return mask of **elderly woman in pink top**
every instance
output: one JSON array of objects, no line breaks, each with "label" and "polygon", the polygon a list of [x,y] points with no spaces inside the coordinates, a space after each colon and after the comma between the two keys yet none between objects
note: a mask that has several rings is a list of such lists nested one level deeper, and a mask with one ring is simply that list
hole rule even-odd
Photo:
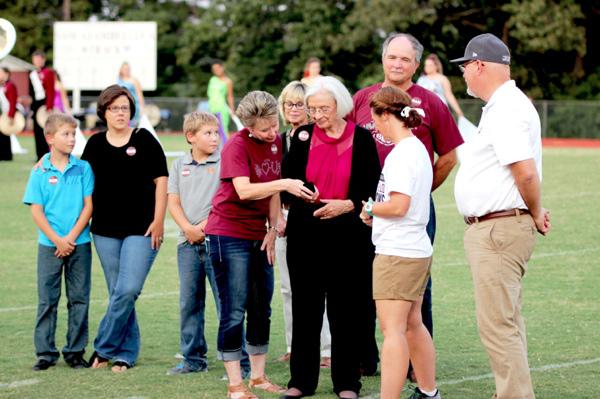
[{"label": "elderly woman in pink top", "polygon": [[332,342],[332,378],[335,393],[341,398],[357,398],[361,387],[358,352],[363,339],[359,325],[370,301],[373,248],[370,239],[370,229],[362,224],[358,216],[363,202],[375,194],[381,169],[374,140],[368,131],[343,119],[352,109],[353,103],[349,91],[334,77],[320,77],[308,89],[304,100],[315,123],[297,128],[283,171],[284,177],[303,180],[311,190],[319,193],[317,200],[310,202],[288,196],[285,200],[289,203],[289,215],[286,229],[288,238],[287,259],[292,290],[293,333],[291,363],[291,379],[284,397],[291,398],[313,395],[317,386],[320,367],[320,333],[325,305],[329,319]]}]

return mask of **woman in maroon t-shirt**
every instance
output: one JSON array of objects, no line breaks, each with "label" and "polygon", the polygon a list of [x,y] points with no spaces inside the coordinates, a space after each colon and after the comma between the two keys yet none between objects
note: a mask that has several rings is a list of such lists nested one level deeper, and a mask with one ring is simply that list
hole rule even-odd
[{"label": "woman in maroon t-shirt", "polygon": [[290,366],[291,375],[286,398],[308,396],[314,393],[318,383],[320,335],[325,305],[329,319],[332,344],[332,378],[335,393],[341,398],[357,398],[360,390],[360,351],[366,340],[360,326],[372,300],[370,293],[371,269],[374,251],[370,237],[370,229],[361,223],[358,215],[362,207],[362,202],[375,195],[381,169],[374,140],[368,131],[343,119],[352,109],[353,103],[349,91],[333,77],[320,77],[308,89],[304,100],[315,123],[297,128],[284,167],[284,176],[305,181],[309,187],[314,187],[319,199],[312,203],[285,197],[290,206],[287,227],[287,257],[292,293],[293,336]]},{"label": "woman in maroon t-shirt", "polygon": [[307,201],[315,200],[316,196],[298,179],[281,179],[281,139],[279,135],[278,104],[273,95],[260,91],[254,91],[247,94],[239,104],[236,113],[246,128],[233,135],[223,148],[221,156],[221,181],[212,203],[212,207],[205,230],[207,249],[215,271],[221,308],[218,336],[218,359],[223,360],[229,381],[228,398],[254,398],[243,383],[240,367],[242,352],[243,326],[244,316],[247,315],[246,348],[250,358],[251,374],[249,386],[269,392],[282,392],[282,388],[268,380],[265,373],[266,354],[268,350],[271,310],[270,305],[273,292],[273,277],[274,245],[276,234],[275,227],[280,216],[280,192],[285,191],[292,195]]}]

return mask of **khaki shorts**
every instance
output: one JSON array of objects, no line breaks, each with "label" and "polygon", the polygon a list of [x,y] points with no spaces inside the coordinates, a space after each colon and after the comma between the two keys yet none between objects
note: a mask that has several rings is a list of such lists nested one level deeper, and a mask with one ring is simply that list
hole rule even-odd
[{"label": "khaki shorts", "polygon": [[424,258],[410,258],[377,254],[374,260],[373,267],[373,298],[376,300],[395,300],[416,301],[419,297],[423,295],[430,275],[432,261],[432,257]]}]

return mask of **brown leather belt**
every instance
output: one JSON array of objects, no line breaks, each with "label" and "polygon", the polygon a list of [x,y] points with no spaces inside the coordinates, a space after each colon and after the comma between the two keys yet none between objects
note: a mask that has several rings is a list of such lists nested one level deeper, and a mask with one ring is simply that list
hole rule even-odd
[{"label": "brown leather belt", "polygon": [[485,215],[477,217],[464,217],[465,224],[471,225],[471,224],[497,218],[516,216],[523,214],[530,214],[530,211],[527,209],[518,209],[514,209],[501,211],[489,213]]}]

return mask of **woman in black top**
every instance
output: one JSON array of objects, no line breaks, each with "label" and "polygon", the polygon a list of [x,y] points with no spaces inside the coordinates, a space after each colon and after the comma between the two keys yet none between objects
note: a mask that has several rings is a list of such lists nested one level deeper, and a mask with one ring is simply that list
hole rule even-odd
[{"label": "woman in black top", "polygon": [[107,125],[108,129],[91,137],[87,143],[82,158],[90,163],[96,177],[95,187],[93,195],[94,206],[91,229],[96,250],[103,268],[110,296],[108,309],[100,324],[94,344],[95,351],[90,360],[91,368],[107,367],[109,360],[113,361],[113,372],[121,372],[133,367],[138,357],[140,348],[140,334],[135,311],[135,302],[141,292],[145,280],[163,240],[168,170],[164,153],[158,141],[146,129],[133,129],[129,127],[131,116],[135,114],[135,103],[128,91],[117,85],[111,85],[100,94],[98,102],[98,115]]},{"label": "woman in black top", "polygon": [[312,203],[285,196],[284,200],[289,204],[289,215],[287,223],[287,257],[292,293],[293,334],[290,369],[291,375],[285,399],[313,395],[318,384],[320,333],[325,305],[329,320],[331,336],[331,374],[335,393],[341,398],[358,399],[360,388],[360,352],[366,341],[361,325],[365,323],[369,304],[372,304],[371,274],[374,251],[370,238],[371,230],[361,222],[358,216],[362,208],[362,202],[375,195],[381,169],[374,140],[368,131],[343,119],[352,109],[352,99],[347,89],[334,77],[320,77],[308,88],[305,98],[306,107],[315,123],[297,128],[283,169],[284,177],[302,180],[313,190],[320,193],[320,199]]}]

